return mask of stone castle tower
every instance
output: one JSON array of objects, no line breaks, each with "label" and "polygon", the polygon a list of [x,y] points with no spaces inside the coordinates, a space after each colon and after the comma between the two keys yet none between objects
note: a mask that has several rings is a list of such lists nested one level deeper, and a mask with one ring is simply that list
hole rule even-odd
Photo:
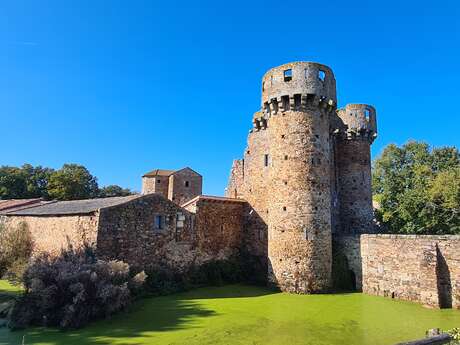
[{"label": "stone castle tower", "polygon": [[[333,72],[329,67],[317,63],[305,62],[294,62],[271,69],[263,76],[261,111],[254,113],[253,128],[248,135],[248,145],[243,159],[234,161],[226,196],[246,199],[253,210],[252,217],[257,217],[259,221],[248,222],[248,251],[267,254],[268,282],[285,291],[307,293],[327,291],[331,287],[332,245],[332,234],[371,232],[373,218],[371,194],[370,155],[370,145],[376,135],[376,120],[374,107],[359,104],[351,105],[336,112],[336,84]],[[265,252],[260,246],[266,246]]]}]

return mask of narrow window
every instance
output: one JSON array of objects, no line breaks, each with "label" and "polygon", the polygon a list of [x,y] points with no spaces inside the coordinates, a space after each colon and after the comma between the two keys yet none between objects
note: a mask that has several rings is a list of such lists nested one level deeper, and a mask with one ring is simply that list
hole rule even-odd
[{"label": "narrow window", "polygon": [[189,181],[185,181],[185,187],[188,188],[189,186]]},{"label": "narrow window", "polygon": [[287,209],[287,207],[285,205],[283,208],[283,211],[286,211]]},{"label": "narrow window", "polygon": [[165,220],[164,216],[160,215],[155,215],[154,222],[154,229],[156,230],[160,230],[164,229],[165,221]]},{"label": "narrow window", "polygon": [[157,182],[158,184],[161,183],[161,180],[157,179]]},{"label": "narrow window", "polygon": [[271,100],[271,102],[273,106],[273,110],[275,114],[278,113],[279,108],[277,99],[275,98]]},{"label": "narrow window", "polygon": [[292,69],[288,69],[284,71],[284,81],[287,82],[291,81],[292,79]]},{"label": "narrow window", "polygon": [[266,154],[264,156],[264,166],[267,167],[268,167],[269,163],[269,156],[270,155]]},{"label": "narrow window", "polygon": [[322,81],[324,81],[326,76],[326,75],[325,71],[321,70],[319,70],[318,73],[318,79]]},{"label": "narrow window", "polygon": [[264,104],[264,108],[266,113],[270,113],[270,107],[268,102],[265,102]]},{"label": "narrow window", "polygon": [[282,137],[280,138],[285,139],[285,135],[284,134],[280,136]]},{"label": "narrow window", "polygon": [[284,158],[286,160],[288,160],[288,155],[285,155]]},{"label": "narrow window", "polygon": [[265,91],[265,80],[262,84],[262,91]]},{"label": "narrow window", "polygon": [[301,106],[301,94],[295,94],[294,97],[294,104],[295,110],[300,110]]}]

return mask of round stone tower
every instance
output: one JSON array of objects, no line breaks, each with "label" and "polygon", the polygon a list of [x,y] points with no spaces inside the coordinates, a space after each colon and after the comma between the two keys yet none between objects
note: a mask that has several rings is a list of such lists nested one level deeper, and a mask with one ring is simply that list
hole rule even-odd
[{"label": "round stone tower", "polygon": [[331,263],[332,259],[331,236],[330,154],[330,117],[334,112],[336,104],[336,84],[332,70],[324,65],[308,62],[294,62],[271,69],[264,75],[262,83],[262,112],[254,120],[255,130],[266,129],[268,136],[267,154],[262,157],[268,173],[266,182],[268,239],[268,276],[269,282],[284,291],[303,293],[323,292],[329,289],[331,284]]},{"label": "round stone tower", "polygon": [[338,128],[336,131],[336,148],[337,152],[336,159],[336,164],[338,175],[338,202],[340,210],[340,228],[342,233],[369,233],[374,231],[371,180],[371,166],[370,147],[377,135],[376,118],[376,112],[373,106],[363,104],[348,104],[346,107],[337,111],[339,122]]}]

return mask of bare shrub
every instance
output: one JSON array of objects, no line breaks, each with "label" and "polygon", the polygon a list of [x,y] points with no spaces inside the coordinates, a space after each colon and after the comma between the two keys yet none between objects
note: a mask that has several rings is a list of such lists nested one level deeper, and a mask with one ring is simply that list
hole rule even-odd
[{"label": "bare shrub", "polygon": [[33,240],[29,229],[26,223],[20,223],[17,227],[1,225],[0,228],[0,276],[4,276],[11,281],[16,282],[20,281],[33,251]]},{"label": "bare shrub", "polygon": [[43,254],[35,258],[24,274],[23,283],[26,291],[16,304],[11,314],[10,327],[14,329],[26,327],[30,325],[52,326],[63,329],[78,328],[83,326],[92,320],[107,317],[127,307],[132,299],[130,288],[132,284],[137,287],[142,284],[142,279],[136,279],[135,283],[130,276],[129,264],[119,261],[103,261],[97,259],[92,249],[87,247],[83,250],[68,249],[56,258],[47,254]]}]

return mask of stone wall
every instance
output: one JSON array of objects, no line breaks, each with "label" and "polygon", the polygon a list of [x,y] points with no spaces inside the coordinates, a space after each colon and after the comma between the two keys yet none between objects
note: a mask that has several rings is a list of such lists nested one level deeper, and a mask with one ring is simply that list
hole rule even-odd
[{"label": "stone wall", "polygon": [[188,168],[184,168],[184,169],[177,171],[169,177],[169,183],[168,198],[176,203],[176,204],[181,205],[192,199],[197,196],[202,195],[202,176],[198,174],[192,170]]},{"label": "stone wall", "polygon": [[157,193],[162,195],[167,198],[168,197],[169,183],[169,176],[163,176],[157,175],[159,176],[143,176],[142,179],[142,194],[144,194]]},{"label": "stone wall", "polygon": [[363,292],[371,294],[418,302],[428,306],[446,308],[460,308],[460,236],[432,236],[398,235],[362,235],[360,248],[362,260],[363,285]]},{"label": "stone wall", "polygon": [[[120,259],[134,266],[145,267],[152,265],[167,264],[181,269],[190,265],[196,260],[195,241],[194,215],[181,208],[171,201],[158,194],[150,194],[127,203],[101,209],[97,245],[98,254],[102,257]],[[155,227],[155,216],[161,216],[162,229]]]},{"label": "stone wall", "polygon": [[195,223],[196,229],[196,247],[200,254],[203,258],[222,259],[228,258],[239,253],[241,245],[245,219],[246,201],[237,199],[232,199],[216,197],[208,197],[204,196],[196,199],[185,208],[196,212],[196,222]]},{"label": "stone wall", "polygon": [[352,272],[350,279],[354,278],[356,290],[362,291],[362,265],[361,244],[360,235],[333,235],[333,256],[345,256],[349,270]]},{"label": "stone wall", "polygon": [[21,223],[26,223],[32,235],[34,242],[34,253],[47,252],[56,255],[60,253],[62,249],[67,249],[70,244],[76,249],[81,248],[84,244],[95,245],[96,241],[99,216],[97,212],[91,214],[79,215],[43,216],[3,216],[2,221],[8,226],[16,227]]}]

